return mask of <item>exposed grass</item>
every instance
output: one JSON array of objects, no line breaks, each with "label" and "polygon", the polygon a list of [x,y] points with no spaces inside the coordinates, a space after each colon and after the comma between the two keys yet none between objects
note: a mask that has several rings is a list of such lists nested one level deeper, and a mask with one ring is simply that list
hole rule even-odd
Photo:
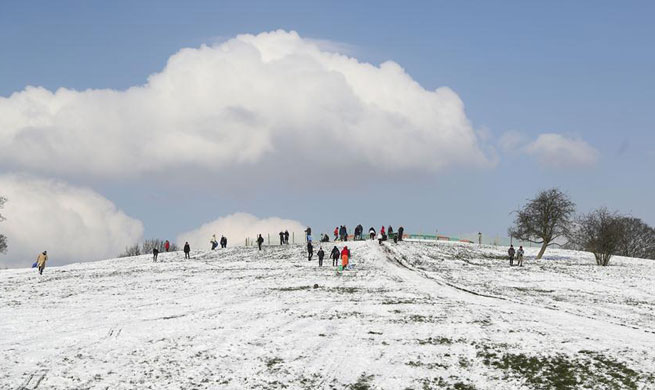
[{"label": "exposed grass", "polygon": [[484,365],[505,371],[506,379],[513,377],[525,382],[530,388],[539,390],[544,389],[571,390],[580,388],[609,389],[638,389],[637,382],[642,375],[626,366],[625,364],[595,352],[581,351],[578,356],[572,357],[562,354],[558,354],[546,356],[528,355],[521,353],[506,353],[483,346],[477,353]]},{"label": "exposed grass", "polygon": [[373,375],[368,375],[368,376],[364,373],[362,373],[358,379],[356,383],[346,386],[346,389],[355,390],[367,390],[371,389],[371,387],[370,383],[374,377]]},{"label": "exposed grass", "polygon": [[434,378],[425,378],[421,380],[423,390],[476,390],[476,387],[474,385],[461,382],[450,383],[449,381],[441,377],[436,377]]},{"label": "exposed grass", "polygon": [[278,357],[274,357],[274,358],[267,359],[265,363],[269,371],[274,371],[280,368],[277,366],[283,363],[283,359]]},{"label": "exposed grass", "polygon": [[431,345],[448,345],[453,344],[454,340],[451,339],[446,337],[443,337],[439,336],[441,337],[436,337],[434,338],[430,337],[427,339],[419,339],[417,340],[420,345],[430,344]]}]

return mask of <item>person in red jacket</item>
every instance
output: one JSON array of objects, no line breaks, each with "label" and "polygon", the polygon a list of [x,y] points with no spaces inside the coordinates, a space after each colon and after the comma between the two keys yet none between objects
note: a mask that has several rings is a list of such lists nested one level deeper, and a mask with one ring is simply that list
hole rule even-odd
[{"label": "person in red jacket", "polygon": [[164,244],[165,251],[168,252],[170,247],[170,244],[168,240],[166,240]]},{"label": "person in red jacket", "polygon": [[334,232],[334,241],[338,241],[337,240],[339,236],[339,228],[337,227],[335,227]]},{"label": "person in red jacket", "polygon": [[349,263],[350,251],[347,246],[344,246],[344,247],[341,252],[342,262],[342,269],[346,269]]},{"label": "person in red jacket", "polygon": [[385,229],[383,225],[380,230],[380,234],[384,236],[386,233],[385,234]]}]

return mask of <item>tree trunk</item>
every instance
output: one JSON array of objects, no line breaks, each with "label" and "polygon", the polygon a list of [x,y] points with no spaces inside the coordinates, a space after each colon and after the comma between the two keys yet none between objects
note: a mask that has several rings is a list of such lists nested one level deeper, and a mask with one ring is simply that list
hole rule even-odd
[{"label": "tree trunk", "polygon": [[536,260],[537,260],[541,259],[548,245],[549,244],[545,241],[544,241],[540,250],[537,256],[536,255]]}]

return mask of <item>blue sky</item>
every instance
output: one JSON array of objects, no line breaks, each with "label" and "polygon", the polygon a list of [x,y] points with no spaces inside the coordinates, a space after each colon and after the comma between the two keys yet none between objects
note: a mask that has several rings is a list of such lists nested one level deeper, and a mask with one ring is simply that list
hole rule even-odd
[{"label": "blue sky", "polygon": [[[405,224],[406,230],[458,234],[481,231],[489,235],[503,235],[511,222],[511,211],[540,189],[556,185],[571,195],[582,212],[603,205],[638,217],[655,226],[652,195],[655,191],[655,128],[655,53],[651,48],[655,30],[651,21],[655,6],[652,2],[555,2],[417,2],[399,5],[395,2],[222,2],[41,1],[0,3],[0,96],[7,97],[29,85],[41,86],[49,90],[103,88],[122,90],[145,83],[149,75],[161,71],[169,57],[183,48],[222,42],[242,33],[256,34],[279,29],[297,31],[300,37],[333,42],[350,56],[377,65],[391,59],[427,91],[446,85],[460,96],[473,127],[489,137],[485,144],[496,149],[497,165],[481,169],[455,168],[434,173],[421,171],[403,176],[383,173],[345,188],[332,188],[322,183],[341,180],[338,172],[318,172],[306,178],[306,185],[298,187],[274,183],[237,192],[223,190],[235,183],[173,186],[158,181],[145,183],[138,179],[108,180],[90,175],[58,175],[68,183],[93,188],[130,216],[144,221],[145,236],[170,237],[236,211],[298,220],[325,231],[338,224]],[[527,143],[544,133],[558,133],[582,140],[599,153],[593,166],[561,168],[545,167],[519,149],[501,150],[500,139],[507,132],[520,133]],[[2,173],[17,171],[13,165],[0,163]],[[42,176],[51,175],[35,169],[28,172]]]}]

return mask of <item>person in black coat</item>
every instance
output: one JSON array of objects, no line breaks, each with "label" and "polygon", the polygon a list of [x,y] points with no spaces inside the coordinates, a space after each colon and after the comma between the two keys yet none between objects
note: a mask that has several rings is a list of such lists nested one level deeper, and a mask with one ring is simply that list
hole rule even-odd
[{"label": "person in black coat", "polygon": [[183,249],[185,254],[185,259],[190,259],[190,246],[188,242],[186,242]]},{"label": "person in black coat", "polygon": [[313,256],[313,246],[310,240],[307,244],[308,257],[308,261],[312,261],[311,260]]},{"label": "person in black coat", "polygon": [[333,266],[337,266],[338,264],[339,258],[340,256],[340,252],[336,245],[331,252],[332,264]]},{"label": "person in black coat", "polygon": [[402,241],[404,232],[404,228],[402,226],[398,228],[398,234],[397,232],[398,241]]},{"label": "person in black coat", "polygon": [[322,267],[323,261],[323,260],[325,253],[322,248],[323,247],[320,247],[318,252],[317,253],[319,261],[319,267]]},{"label": "person in black coat", "polygon": [[284,243],[284,232],[280,231],[279,234],[280,241],[280,245],[283,245]]},{"label": "person in black coat", "polygon": [[285,230],[284,235],[284,240],[285,244],[289,244],[289,234],[288,230]]},{"label": "person in black coat", "polygon": [[223,236],[222,236],[220,240],[221,248],[226,248],[227,246],[227,238]]},{"label": "person in black coat", "polygon": [[155,246],[153,249],[153,262],[157,262],[158,253],[160,252],[158,250]]},{"label": "person in black coat", "polygon": [[257,240],[258,247],[261,252],[261,248],[264,241],[263,237],[259,233]]}]

